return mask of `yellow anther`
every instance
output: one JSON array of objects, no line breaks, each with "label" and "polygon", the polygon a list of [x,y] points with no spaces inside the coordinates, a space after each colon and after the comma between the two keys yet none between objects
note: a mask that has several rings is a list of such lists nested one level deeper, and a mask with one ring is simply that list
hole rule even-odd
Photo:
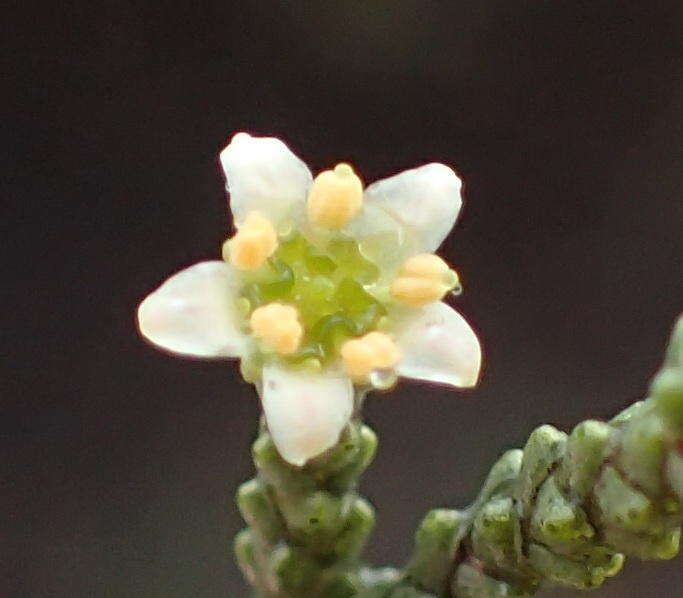
[{"label": "yellow anther", "polygon": [[277,234],[272,224],[258,212],[250,212],[235,235],[224,243],[222,251],[223,259],[233,265],[240,270],[252,270],[260,267],[274,252],[278,246]]},{"label": "yellow anther", "polygon": [[426,278],[438,281],[442,281],[445,275],[450,269],[447,263],[437,255],[428,253],[424,253],[413,256],[404,262],[399,271],[400,276]]},{"label": "yellow anther", "polygon": [[333,170],[325,170],[315,178],[311,186],[308,197],[308,212],[309,220],[314,224],[321,227],[333,229],[342,227],[355,216],[361,207],[363,196],[363,186],[361,180],[354,172],[351,166],[342,163],[337,165]]},{"label": "yellow anther", "polygon": [[414,256],[408,259],[400,269],[398,275],[394,280],[391,286],[391,293],[393,297],[402,303],[413,306],[420,306],[442,299],[445,294],[459,283],[457,273],[449,268],[448,264],[437,255],[424,253]]},{"label": "yellow anther", "polygon": [[392,339],[385,333],[374,331],[362,337],[346,341],[341,348],[341,354],[346,372],[356,383],[366,383],[370,374],[374,370],[390,368],[396,365],[400,358],[400,352],[398,347]]},{"label": "yellow anther", "polygon": [[262,341],[266,348],[282,355],[289,355],[294,353],[299,349],[303,333],[303,328],[299,320],[296,308],[276,302],[256,308],[251,314],[250,323],[253,334]]},{"label": "yellow anther", "polygon": [[394,298],[404,304],[416,307],[437,301],[443,298],[448,289],[445,285],[432,280],[420,278],[406,277],[401,277],[394,280],[391,287],[391,292]]},{"label": "yellow anther", "polygon": [[335,166],[334,170],[335,174],[339,175],[341,177],[351,176],[354,175],[354,171],[350,165],[345,163],[340,163]]}]

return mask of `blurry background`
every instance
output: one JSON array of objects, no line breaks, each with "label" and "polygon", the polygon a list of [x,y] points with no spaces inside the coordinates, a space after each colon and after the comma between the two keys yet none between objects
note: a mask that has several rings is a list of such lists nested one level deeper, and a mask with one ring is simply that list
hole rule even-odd
[{"label": "blurry background", "polygon": [[[435,159],[453,165],[466,180],[465,208],[443,252],[462,274],[466,292],[456,303],[480,332],[488,359],[480,389],[461,394],[410,382],[367,402],[366,419],[380,434],[379,454],[361,489],[378,508],[378,526],[367,555],[375,563],[401,563],[409,553],[415,526],[430,506],[462,506],[471,500],[492,462],[505,449],[522,444],[533,427],[546,421],[566,429],[587,416],[608,417],[641,396],[658,364],[673,320],[683,309],[683,12],[680,1],[400,1],[185,3],[120,0],[5,9],[6,47],[0,55],[4,75],[2,168],[3,348],[0,377],[2,409],[0,595],[15,598],[79,597],[218,598],[248,595],[231,556],[231,537],[242,527],[231,496],[252,473],[249,452],[260,410],[253,389],[241,382],[234,364],[181,361],[155,351],[137,337],[133,316],[138,301],[172,272],[217,254],[230,226],[217,154],[236,130],[282,137],[316,171],[347,159],[370,181]],[[683,592],[680,560],[665,564],[628,563],[625,573],[600,592],[604,598],[677,597]]]}]

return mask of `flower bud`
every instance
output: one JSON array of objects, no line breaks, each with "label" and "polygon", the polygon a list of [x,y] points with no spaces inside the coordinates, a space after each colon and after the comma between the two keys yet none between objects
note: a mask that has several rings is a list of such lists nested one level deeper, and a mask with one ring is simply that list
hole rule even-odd
[{"label": "flower bud", "polygon": [[272,224],[258,212],[250,212],[234,236],[224,243],[222,252],[224,260],[230,263],[239,270],[251,270],[259,268],[274,252],[278,246],[277,234]]},{"label": "flower bud", "polygon": [[360,179],[349,165],[341,163],[332,170],[323,171],[315,178],[311,186],[308,197],[308,216],[310,221],[317,226],[333,229],[341,228],[356,215],[362,205],[363,193],[363,187]]},{"label": "flower bud", "polygon": [[253,334],[262,341],[267,348],[279,354],[288,355],[295,353],[299,349],[303,333],[303,328],[299,320],[296,308],[276,302],[256,308],[251,314],[250,323]]}]

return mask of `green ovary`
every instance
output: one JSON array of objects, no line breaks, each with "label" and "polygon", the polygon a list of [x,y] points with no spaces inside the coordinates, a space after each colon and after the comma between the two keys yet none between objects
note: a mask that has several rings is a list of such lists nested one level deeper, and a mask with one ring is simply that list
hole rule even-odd
[{"label": "green ovary", "polygon": [[[342,343],[376,328],[379,320],[387,313],[386,305],[365,289],[378,280],[380,272],[377,266],[362,255],[355,240],[344,237],[333,238],[323,248],[314,246],[299,233],[281,241],[279,247],[266,264],[257,270],[242,274],[244,283],[240,295],[249,303],[245,310],[246,320],[255,308],[273,302],[279,302],[296,307],[305,332],[301,347],[296,354],[282,358],[293,364],[327,364],[337,356]],[[263,361],[263,354],[255,354],[245,359],[242,371],[248,379],[254,379]]]}]

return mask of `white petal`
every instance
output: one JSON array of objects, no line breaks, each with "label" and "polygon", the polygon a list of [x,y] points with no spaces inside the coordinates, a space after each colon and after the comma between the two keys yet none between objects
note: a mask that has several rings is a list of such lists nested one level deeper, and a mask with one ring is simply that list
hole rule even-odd
[{"label": "white petal", "polygon": [[396,337],[402,353],[402,358],[395,371],[401,376],[448,384],[458,387],[471,387],[477,384],[481,363],[481,349],[477,336],[470,326],[459,313],[443,302],[436,302],[421,308],[416,314],[406,320],[397,332]]},{"label": "white petal", "polygon": [[238,328],[235,310],[235,282],[233,269],[223,261],[207,261],[192,266],[173,275],[143,301],[138,308],[138,323],[141,334],[155,345],[174,353],[199,357],[236,357],[242,355],[248,339]]},{"label": "white petal", "polygon": [[230,196],[230,206],[236,225],[239,226],[249,212],[258,211],[276,225],[289,215],[302,210],[305,204],[307,191],[312,179],[309,169],[280,139],[269,137],[253,137],[245,133],[237,133],[221,153],[220,158],[226,178],[226,187]]},{"label": "white petal", "polygon": [[396,271],[405,260],[419,251],[415,235],[397,218],[379,206],[368,203],[363,206],[362,212],[344,228],[343,232],[357,240],[363,254],[380,267],[381,275],[392,278]]},{"label": "white petal", "polygon": [[340,371],[330,370],[317,374],[292,370],[277,364],[266,365],[263,371],[262,403],[269,431],[280,454],[286,461],[294,465],[302,466],[309,460],[335,445],[338,441],[341,432],[351,417],[353,410],[353,387],[349,378]]},{"label": "white petal", "polygon": [[461,188],[461,181],[452,169],[440,163],[432,163],[414,169],[408,170],[370,185],[365,192],[365,201],[380,206],[395,217],[416,234],[419,241],[419,251],[432,252],[437,249],[453,227],[462,203],[460,194]]}]

